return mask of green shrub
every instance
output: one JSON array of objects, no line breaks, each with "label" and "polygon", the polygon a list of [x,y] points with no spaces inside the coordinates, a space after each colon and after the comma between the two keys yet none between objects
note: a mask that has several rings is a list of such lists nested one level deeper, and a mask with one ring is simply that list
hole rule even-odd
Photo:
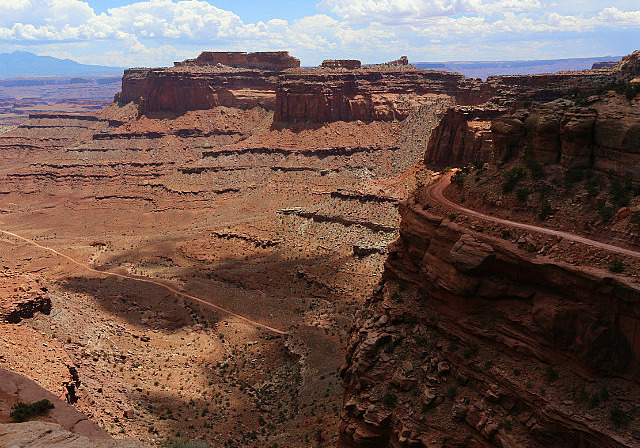
[{"label": "green shrub", "polygon": [[501,233],[502,238],[505,239],[510,239],[512,238],[512,234],[510,230],[502,230]]},{"label": "green shrub", "polygon": [[450,213],[448,217],[450,221],[455,221],[457,217],[457,215],[453,213]]},{"label": "green shrub", "polygon": [[545,172],[543,166],[539,162],[532,158],[527,158],[525,161],[526,165],[530,172],[533,179],[541,179],[545,177]]},{"label": "green shrub", "polygon": [[610,272],[615,273],[621,273],[623,272],[625,268],[625,263],[624,265],[623,261],[616,257],[609,265],[608,267]]},{"label": "green shrub", "polygon": [[576,183],[580,182],[584,180],[584,170],[577,168],[571,168],[565,172],[565,185],[569,188],[573,186]]},{"label": "green shrub", "polygon": [[609,393],[607,387],[603,385],[600,390],[600,395],[601,399],[603,402],[607,402],[609,399]]},{"label": "green shrub", "polygon": [[448,387],[446,393],[445,392],[446,397],[450,399],[454,399],[457,395],[457,387],[456,385],[452,385]]},{"label": "green shrub", "polygon": [[397,404],[398,398],[396,394],[392,391],[387,391],[383,397],[381,399],[382,403],[388,406],[393,407]]},{"label": "green shrub", "polygon": [[527,200],[530,193],[529,189],[525,187],[524,188],[520,188],[516,190],[516,196],[519,201],[523,202]]},{"label": "green shrub", "polygon": [[166,441],[160,446],[163,448],[209,448],[209,445],[201,441],[190,441],[182,438],[174,441]]},{"label": "green shrub", "polygon": [[613,217],[614,213],[614,211],[613,207],[607,206],[602,203],[598,210],[599,215],[602,220],[606,222],[610,221]]},{"label": "green shrub", "polygon": [[468,347],[463,351],[463,355],[465,359],[469,359],[476,356],[478,353],[478,345],[476,344],[472,344],[472,345]]},{"label": "green shrub", "polygon": [[547,200],[543,200],[541,206],[538,216],[540,220],[545,220],[551,215],[553,211],[550,204]]},{"label": "green shrub", "polygon": [[630,197],[632,190],[632,183],[631,178],[627,177],[623,180],[614,177],[610,179],[610,184],[609,193],[611,194],[614,205],[618,208],[628,205],[630,201]]},{"label": "green shrub", "polygon": [[506,419],[500,423],[500,427],[504,429],[506,433],[510,433],[512,431],[513,427],[512,421],[508,419]]},{"label": "green shrub", "polygon": [[47,399],[45,399],[29,404],[19,402],[11,408],[10,418],[16,422],[23,422],[28,420],[29,418],[46,414],[49,409],[53,409],[54,407],[53,403]]},{"label": "green shrub", "polygon": [[624,426],[628,424],[630,420],[630,416],[623,410],[616,406],[610,409],[610,418],[614,423],[618,427]]},{"label": "green shrub", "polygon": [[513,168],[504,175],[505,182],[503,183],[502,187],[504,194],[512,192],[515,187],[520,180],[525,177],[524,171],[520,168]]},{"label": "green shrub", "polygon": [[589,408],[592,409],[597,407],[600,403],[600,395],[596,392],[591,395],[589,399]]},{"label": "green shrub", "polygon": [[551,367],[552,366],[547,366],[546,369],[546,378],[549,383],[553,382],[554,381],[559,378],[558,372]]}]

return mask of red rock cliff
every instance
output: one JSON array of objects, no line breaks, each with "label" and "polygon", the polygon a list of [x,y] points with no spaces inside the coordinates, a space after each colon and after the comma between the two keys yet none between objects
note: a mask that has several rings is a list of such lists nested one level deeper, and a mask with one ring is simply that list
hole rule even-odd
[{"label": "red rock cliff", "polygon": [[507,241],[469,230],[424,210],[422,202],[411,199],[401,207],[401,236],[391,248],[382,282],[353,322],[345,366],[342,371],[345,387],[343,420],[339,446],[344,447],[599,447],[637,446],[640,434],[622,422],[612,423],[610,409],[637,423],[631,406],[640,396],[640,288],[604,272],[580,268],[540,258]]},{"label": "red rock cliff", "polygon": [[635,180],[640,181],[640,97],[630,100],[624,96],[611,92],[586,106],[576,107],[572,101],[562,100],[552,102],[531,110],[524,110],[495,120],[491,127],[495,149],[496,161],[506,161],[528,148],[538,161],[549,164],[559,163],[568,168],[591,168],[603,173],[615,172],[620,176],[630,175]]},{"label": "red rock cliff", "polygon": [[222,64],[230,67],[249,68],[265,70],[275,70],[277,71],[300,66],[300,60],[289,55],[288,51],[280,51],[278,52],[257,52],[253,53],[237,52],[203,52],[196,58],[174,63],[175,66],[200,66]]}]

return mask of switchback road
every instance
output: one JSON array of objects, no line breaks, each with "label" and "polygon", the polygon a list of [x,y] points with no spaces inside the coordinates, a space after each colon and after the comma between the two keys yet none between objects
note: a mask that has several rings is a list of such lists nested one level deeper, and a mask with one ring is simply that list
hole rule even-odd
[{"label": "switchback road", "polygon": [[567,232],[547,228],[508,220],[485,214],[462,206],[447,199],[444,195],[444,190],[450,183],[454,173],[450,173],[443,176],[438,180],[426,187],[426,191],[428,198],[433,201],[453,210],[475,218],[484,220],[530,231],[563,238],[567,240],[572,241],[610,251],[618,254],[631,256],[636,258],[640,258],[640,252],[591,239]]}]

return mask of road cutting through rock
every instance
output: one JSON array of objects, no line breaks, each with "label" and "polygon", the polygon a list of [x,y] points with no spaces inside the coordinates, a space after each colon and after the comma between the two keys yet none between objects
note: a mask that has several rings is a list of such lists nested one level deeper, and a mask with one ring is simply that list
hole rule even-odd
[{"label": "road cutting through rock", "polygon": [[429,199],[466,215],[488,221],[543,234],[562,237],[567,240],[606,250],[622,255],[626,255],[640,259],[640,252],[601,242],[567,232],[537,226],[499,218],[482,213],[462,206],[448,199],[444,195],[444,190],[450,183],[454,173],[450,173],[445,175],[427,187],[426,192]]},{"label": "road cutting through rock", "polygon": [[101,275],[120,278],[154,285],[161,287],[170,292],[179,296],[186,298],[210,308],[236,318],[259,328],[281,335],[286,335],[287,332],[253,320],[249,318],[190,294],[180,291],[161,282],[146,278],[141,278],[113,272],[97,270],[85,263],[78,261],[71,257],[57,250],[15,233],[4,230],[0,230],[1,233],[18,239],[38,248],[48,251],[67,260],[76,265],[90,272],[96,273]]}]

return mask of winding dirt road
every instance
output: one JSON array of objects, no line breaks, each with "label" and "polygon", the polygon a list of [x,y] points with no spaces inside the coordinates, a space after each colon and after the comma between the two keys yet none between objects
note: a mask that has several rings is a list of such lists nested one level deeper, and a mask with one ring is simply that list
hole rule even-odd
[{"label": "winding dirt road", "polygon": [[50,247],[42,245],[30,239],[9,231],[0,230],[0,233],[16,238],[33,246],[50,252],[65,259],[90,272],[96,273],[105,276],[121,278],[143,283],[152,284],[161,287],[170,292],[186,298],[210,308],[231,316],[255,326],[280,335],[286,335],[287,332],[256,321],[227,309],[214,304],[203,299],[180,291],[161,282],[150,279],[135,277],[124,274],[98,270],[85,263],[78,261],[73,258]]},{"label": "winding dirt road", "polygon": [[450,184],[453,173],[449,173],[427,187],[426,191],[428,198],[449,208],[472,217],[509,226],[552,236],[558,236],[568,240],[610,251],[618,254],[631,256],[636,258],[640,258],[640,252],[605,243],[563,231],[546,228],[499,218],[481,213],[465,207],[451,201],[444,196],[444,189]]}]

